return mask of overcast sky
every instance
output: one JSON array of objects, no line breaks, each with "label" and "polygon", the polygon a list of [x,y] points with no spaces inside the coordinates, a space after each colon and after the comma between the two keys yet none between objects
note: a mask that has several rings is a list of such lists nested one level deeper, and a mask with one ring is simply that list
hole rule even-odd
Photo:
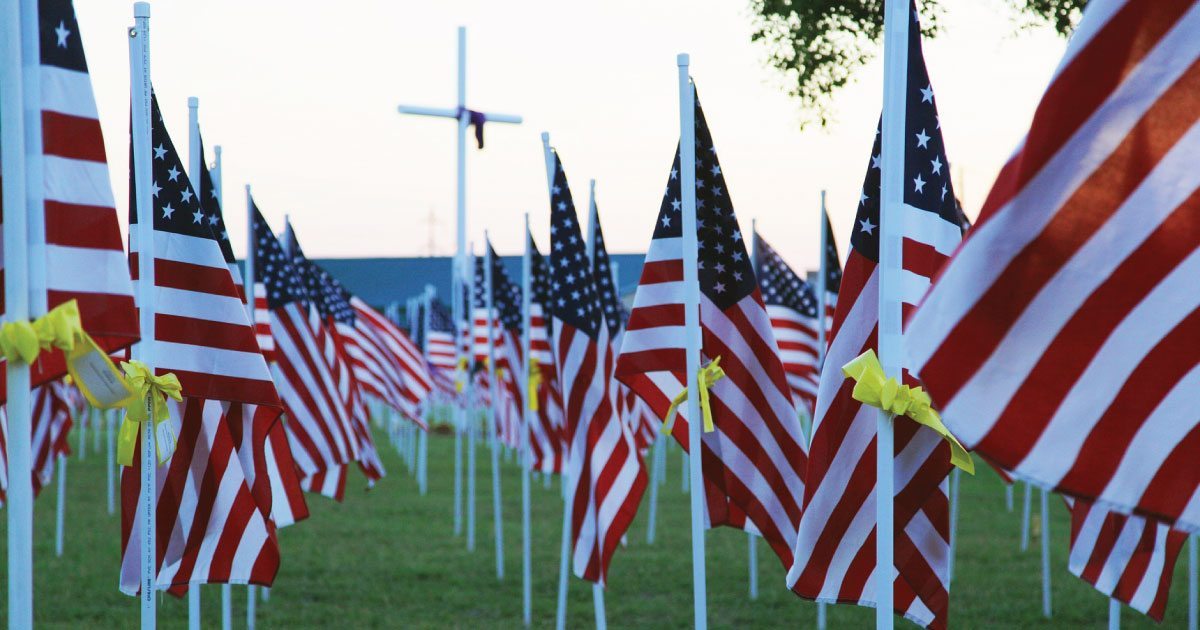
[{"label": "overcast sky", "polygon": [[[751,220],[796,268],[816,263],[818,191],[828,189],[833,225],[843,256],[879,113],[883,80],[879,61],[859,70],[854,84],[837,95],[833,126],[800,132],[798,104],[786,96],[762,49],[750,41],[749,0],[483,1],[345,0],[338,2],[286,2],[282,0],[156,0],[151,8],[152,77],[172,136],[181,151],[187,144],[187,96],[200,97],[200,119],[207,146],[223,145],[226,218],[239,255],[245,248],[244,184],[252,183],[258,205],[278,230],[286,212],[309,256],[332,257],[426,255],[451,253],[454,240],[454,126],[451,121],[398,115],[399,102],[452,108],[455,96],[455,27],[468,26],[468,107],[524,115],[523,126],[487,125],[487,148],[468,155],[468,237],[479,241],[487,228],[500,254],[519,253],[522,214],[529,211],[538,240],[546,247],[548,204],[540,132],[548,130],[563,159],[578,206],[586,207],[588,178],[596,178],[600,211],[610,251],[639,252],[647,247],[678,136],[677,53],[687,51],[734,205],[745,230]],[[1021,136],[1066,43],[1047,29],[1020,30],[1007,0],[945,0],[944,34],[924,47],[950,160],[969,215],[974,216],[994,176]],[[128,47],[125,29],[132,21],[132,5],[108,0],[75,1],[105,130],[118,207],[127,208]]]}]

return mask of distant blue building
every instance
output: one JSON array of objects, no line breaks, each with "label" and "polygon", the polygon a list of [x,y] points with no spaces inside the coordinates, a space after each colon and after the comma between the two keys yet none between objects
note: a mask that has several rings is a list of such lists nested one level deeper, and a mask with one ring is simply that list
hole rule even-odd
[{"label": "distant blue building", "polygon": [[[448,303],[451,289],[451,257],[413,257],[409,258],[329,258],[313,260],[339,280],[358,296],[373,306],[382,307],[397,301],[403,306],[406,299],[421,294],[427,285],[432,285],[440,299]],[[632,295],[640,278],[644,254],[609,254],[619,273],[618,283],[622,296]],[[515,281],[521,279],[521,256],[503,256],[502,260]]]}]

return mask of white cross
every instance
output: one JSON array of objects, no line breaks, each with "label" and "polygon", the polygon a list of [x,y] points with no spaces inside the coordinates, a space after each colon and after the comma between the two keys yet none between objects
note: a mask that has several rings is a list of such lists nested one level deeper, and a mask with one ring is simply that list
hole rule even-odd
[{"label": "white cross", "polygon": [[[397,107],[400,113],[454,119],[458,119],[457,150],[457,214],[456,247],[453,281],[453,313],[455,321],[460,321],[464,306],[461,302],[461,275],[465,273],[466,229],[465,185],[467,128],[470,122],[470,114],[466,107],[466,28],[461,26],[457,30],[458,53],[457,74],[457,106],[453,108],[439,108],[411,105],[401,105]],[[497,123],[519,124],[523,121],[520,116],[500,113],[483,112],[486,122]]]}]

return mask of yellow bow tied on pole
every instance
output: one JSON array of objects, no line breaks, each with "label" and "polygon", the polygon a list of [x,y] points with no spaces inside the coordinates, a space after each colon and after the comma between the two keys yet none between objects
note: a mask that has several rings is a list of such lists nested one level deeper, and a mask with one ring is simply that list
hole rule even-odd
[{"label": "yellow bow tied on pole", "polygon": [[535,412],[539,410],[539,398],[538,394],[542,381],[542,375],[539,364],[536,358],[531,358],[529,364],[529,373],[527,381],[527,403],[530,410]]},{"label": "yellow bow tied on pole", "polygon": [[59,348],[67,352],[73,351],[77,343],[84,335],[76,300],[71,300],[54,308],[44,315],[32,321],[5,322],[0,328],[0,351],[9,362],[21,361],[27,363],[34,363],[41,351],[53,348]]},{"label": "yellow bow tied on pole", "polygon": [[[703,429],[705,433],[712,432],[714,428],[710,404],[709,391],[713,384],[726,375],[719,365],[721,357],[718,356],[700,370],[698,374],[699,388],[699,400],[703,421]],[[670,435],[673,428],[674,421],[677,414],[679,405],[688,400],[689,392],[686,386],[672,401],[662,427],[663,433]]]},{"label": "yellow bow tied on pole", "polygon": [[132,393],[111,360],[82,327],[80,311],[76,300],[70,300],[57,306],[44,315],[32,321],[7,322],[0,326],[0,353],[10,362],[21,361],[29,364],[36,361],[41,352],[56,348],[63,351],[67,370],[74,383],[92,406],[108,409],[126,404]]},{"label": "yellow bow tied on pole", "polygon": [[939,415],[931,406],[931,397],[920,387],[914,388],[901,384],[895,379],[886,376],[873,349],[869,349],[842,367],[843,374],[856,381],[852,396],[855,400],[883,410],[896,416],[906,416],[938,433],[950,445],[952,465],[974,475],[973,458],[942,422]]},{"label": "yellow bow tied on pole", "polygon": [[173,453],[176,443],[176,436],[169,422],[170,416],[166,398],[182,401],[181,386],[177,377],[170,373],[160,376],[155,375],[151,369],[140,361],[128,361],[121,364],[129,384],[135,393],[126,406],[126,414],[118,434],[118,460],[121,465],[132,466],[134,453],[137,445],[139,425],[152,422],[155,430],[158,464],[164,463]]}]

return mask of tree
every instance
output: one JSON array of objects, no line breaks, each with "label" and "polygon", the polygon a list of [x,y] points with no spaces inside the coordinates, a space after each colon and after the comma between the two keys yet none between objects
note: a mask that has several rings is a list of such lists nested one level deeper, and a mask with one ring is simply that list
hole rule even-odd
[{"label": "tree", "polygon": [[[830,104],[833,93],[848,83],[854,71],[875,56],[883,31],[883,0],[750,0],[754,19],[752,40],[766,46],[769,64],[782,73],[788,93],[799,100],[804,114],[802,124],[818,123],[823,126],[831,120]],[[1007,0],[1024,19],[1019,28],[1047,24],[1066,37],[1072,31],[1087,0]],[[922,0],[919,4],[923,37],[934,37],[938,34],[941,9],[938,0]]]}]

